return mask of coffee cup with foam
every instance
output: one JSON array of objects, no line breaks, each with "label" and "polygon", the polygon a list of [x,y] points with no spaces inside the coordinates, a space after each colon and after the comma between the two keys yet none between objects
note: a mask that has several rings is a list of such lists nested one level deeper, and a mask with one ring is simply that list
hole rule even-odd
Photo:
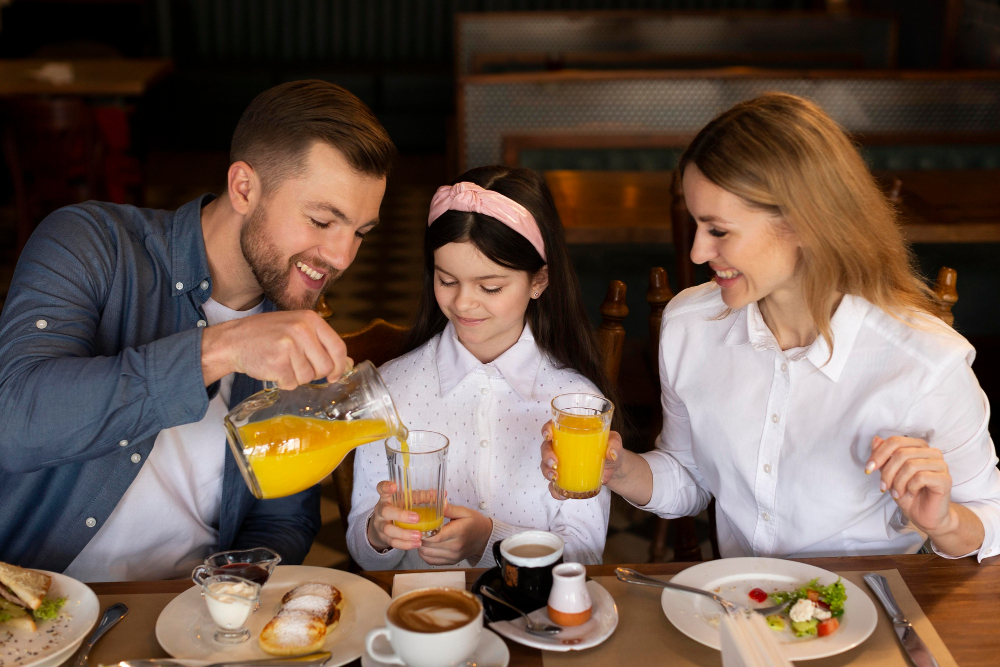
[{"label": "coffee cup with foam", "polygon": [[[462,663],[472,654],[478,645],[483,626],[483,610],[481,602],[468,591],[452,588],[425,588],[408,592],[391,602],[385,614],[386,627],[373,630],[366,636],[366,651],[371,658],[382,663],[404,665],[411,667],[448,667]],[[379,637],[386,637],[393,652],[388,653],[374,645]]]}]

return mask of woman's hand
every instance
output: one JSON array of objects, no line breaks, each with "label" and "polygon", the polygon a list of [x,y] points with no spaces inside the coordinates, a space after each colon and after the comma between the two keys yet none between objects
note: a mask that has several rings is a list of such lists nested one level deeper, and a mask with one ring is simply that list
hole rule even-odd
[{"label": "woman's hand", "polygon": [[951,494],[952,482],[947,465],[940,450],[931,447],[922,439],[894,435],[886,440],[876,436],[872,443],[872,454],[866,466],[866,473],[881,471],[881,490],[889,492],[903,512],[918,528],[933,538],[934,534],[954,529],[954,518],[951,514]]},{"label": "woman's hand", "polygon": [[[549,491],[553,498],[560,500],[566,500],[555,488],[554,483],[558,476],[558,461],[552,446],[552,422],[550,421],[543,426],[542,433],[544,439],[541,446],[541,463],[540,467],[543,475],[549,482]],[[602,484],[606,485],[621,471],[623,446],[620,434],[611,430],[602,475]]]},{"label": "woman's hand", "polygon": [[379,500],[368,523],[367,532],[368,541],[374,549],[381,551],[390,547],[403,550],[412,550],[421,546],[421,535],[420,531],[401,528],[395,525],[394,521],[413,524],[419,522],[419,516],[415,513],[394,507],[392,495],[396,492],[396,483],[389,481],[383,481],[378,484],[377,489]]},{"label": "woman's hand", "polygon": [[465,559],[469,559],[475,562],[483,555],[493,530],[493,521],[479,512],[465,507],[445,503],[444,516],[451,520],[440,529],[436,535],[424,538],[418,553],[425,562],[432,565],[454,565]]}]

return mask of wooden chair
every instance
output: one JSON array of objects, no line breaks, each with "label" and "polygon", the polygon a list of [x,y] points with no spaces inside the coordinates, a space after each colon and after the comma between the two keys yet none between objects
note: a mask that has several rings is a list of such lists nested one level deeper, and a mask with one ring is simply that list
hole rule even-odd
[{"label": "wooden chair", "polygon": [[[401,355],[409,329],[376,318],[358,331],[342,335],[348,354],[356,363],[367,359],[377,366]],[[605,371],[613,380],[617,380],[626,333],[621,323],[628,313],[626,302],[626,285],[620,281],[612,281],[605,299],[601,306],[603,320],[597,331],[599,341],[605,361]],[[355,453],[352,449],[333,473],[337,500],[341,521],[346,532],[348,525],[353,487]]]},{"label": "wooden chair", "polygon": [[932,290],[940,302],[939,306],[941,319],[950,326],[954,326],[954,316],[952,312],[952,308],[958,299],[956,286],[957,282],[957,270],[946,267],[942,267],[939,271],[937,279]]}]

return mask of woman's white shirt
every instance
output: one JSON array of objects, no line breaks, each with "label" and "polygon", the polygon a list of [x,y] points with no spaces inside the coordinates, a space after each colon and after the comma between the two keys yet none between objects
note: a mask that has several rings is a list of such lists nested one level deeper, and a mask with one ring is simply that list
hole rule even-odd
[{"label": "woman's white shirt", "polygon": [[[410,429],[439,431],[449,438],[446,485],[449,503],[474,509],[493,519],[493,532],[482,556],[475,562],[462,561],[457,567],[489,567],[495,564],[492,553],[493,543],[528,529],[550,530],[565,539],[565,560],[593,564],[600,563],[606,537],[611,497],[606,488],[593,499],[561,502],[552,498],[538,466],[542,427],[551,417],[550,399],[567,392],[599,393],[593,384],[574,370],[558,368],[538,347],[529,326],[525,326],[518,341],[492,363],[482,365],[458,340],[450,322],[444,331],[419,348],[379,368],[403,422]],[[365,569],[429,569],[416,550],[377,552],[367,540],[367,522],[378,500],[376,485],[388,477],[387,459],[382,441],[358,447],[355,463],[354,484],[347,542],[355,562]]]},{"label": "woman's white shirt", "polygon": [[644,455],[653,472],[653,493],[645,508],[667,518],[696,514],[715,496],[719,544],[721,555],[793,557],[917,552],[926,539],[903,514],[889,494],[880,492],[880,474],[864,474],[874,436],[906,435],[921,438],[942,451],[953,481],[952,500],[971,509],[985,525],[985,540],[978,554],[979,560],[1000,553],[1000,473],[988,430],[989,404],[970,367],[976,352],[964,338],[935,318],[923,317],[914,328],[858,297],[846,294],[832,319],[833,355],[821,336],[810,347],[782,352],[755,304],[728,313],[717,284],[710,283],[686,290],[670,302],[663,316],[659,357],[664,427],[654,450]]}]

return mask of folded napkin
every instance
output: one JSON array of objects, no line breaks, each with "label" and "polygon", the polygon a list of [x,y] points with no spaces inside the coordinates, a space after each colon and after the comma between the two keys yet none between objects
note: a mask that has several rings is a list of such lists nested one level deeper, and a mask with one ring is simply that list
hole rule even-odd
[{"label": "folded napkin", "polygon": [[416,589],[435,587],[446,587],[466,590],[466,580],[464,571],[440,571],[433,570],[420,572],[401,574],[396,574],[393,579],[392,599]]},{"label": "folded napkin", "polygon": [[756,613],[747,614],[743,612],[737,612],[733,614],[722,614],[720,627],[721,639],[721,650],[723,667],[792,667],[792,663],[785,657],[772,629],[768,627],[763,617]]}]

